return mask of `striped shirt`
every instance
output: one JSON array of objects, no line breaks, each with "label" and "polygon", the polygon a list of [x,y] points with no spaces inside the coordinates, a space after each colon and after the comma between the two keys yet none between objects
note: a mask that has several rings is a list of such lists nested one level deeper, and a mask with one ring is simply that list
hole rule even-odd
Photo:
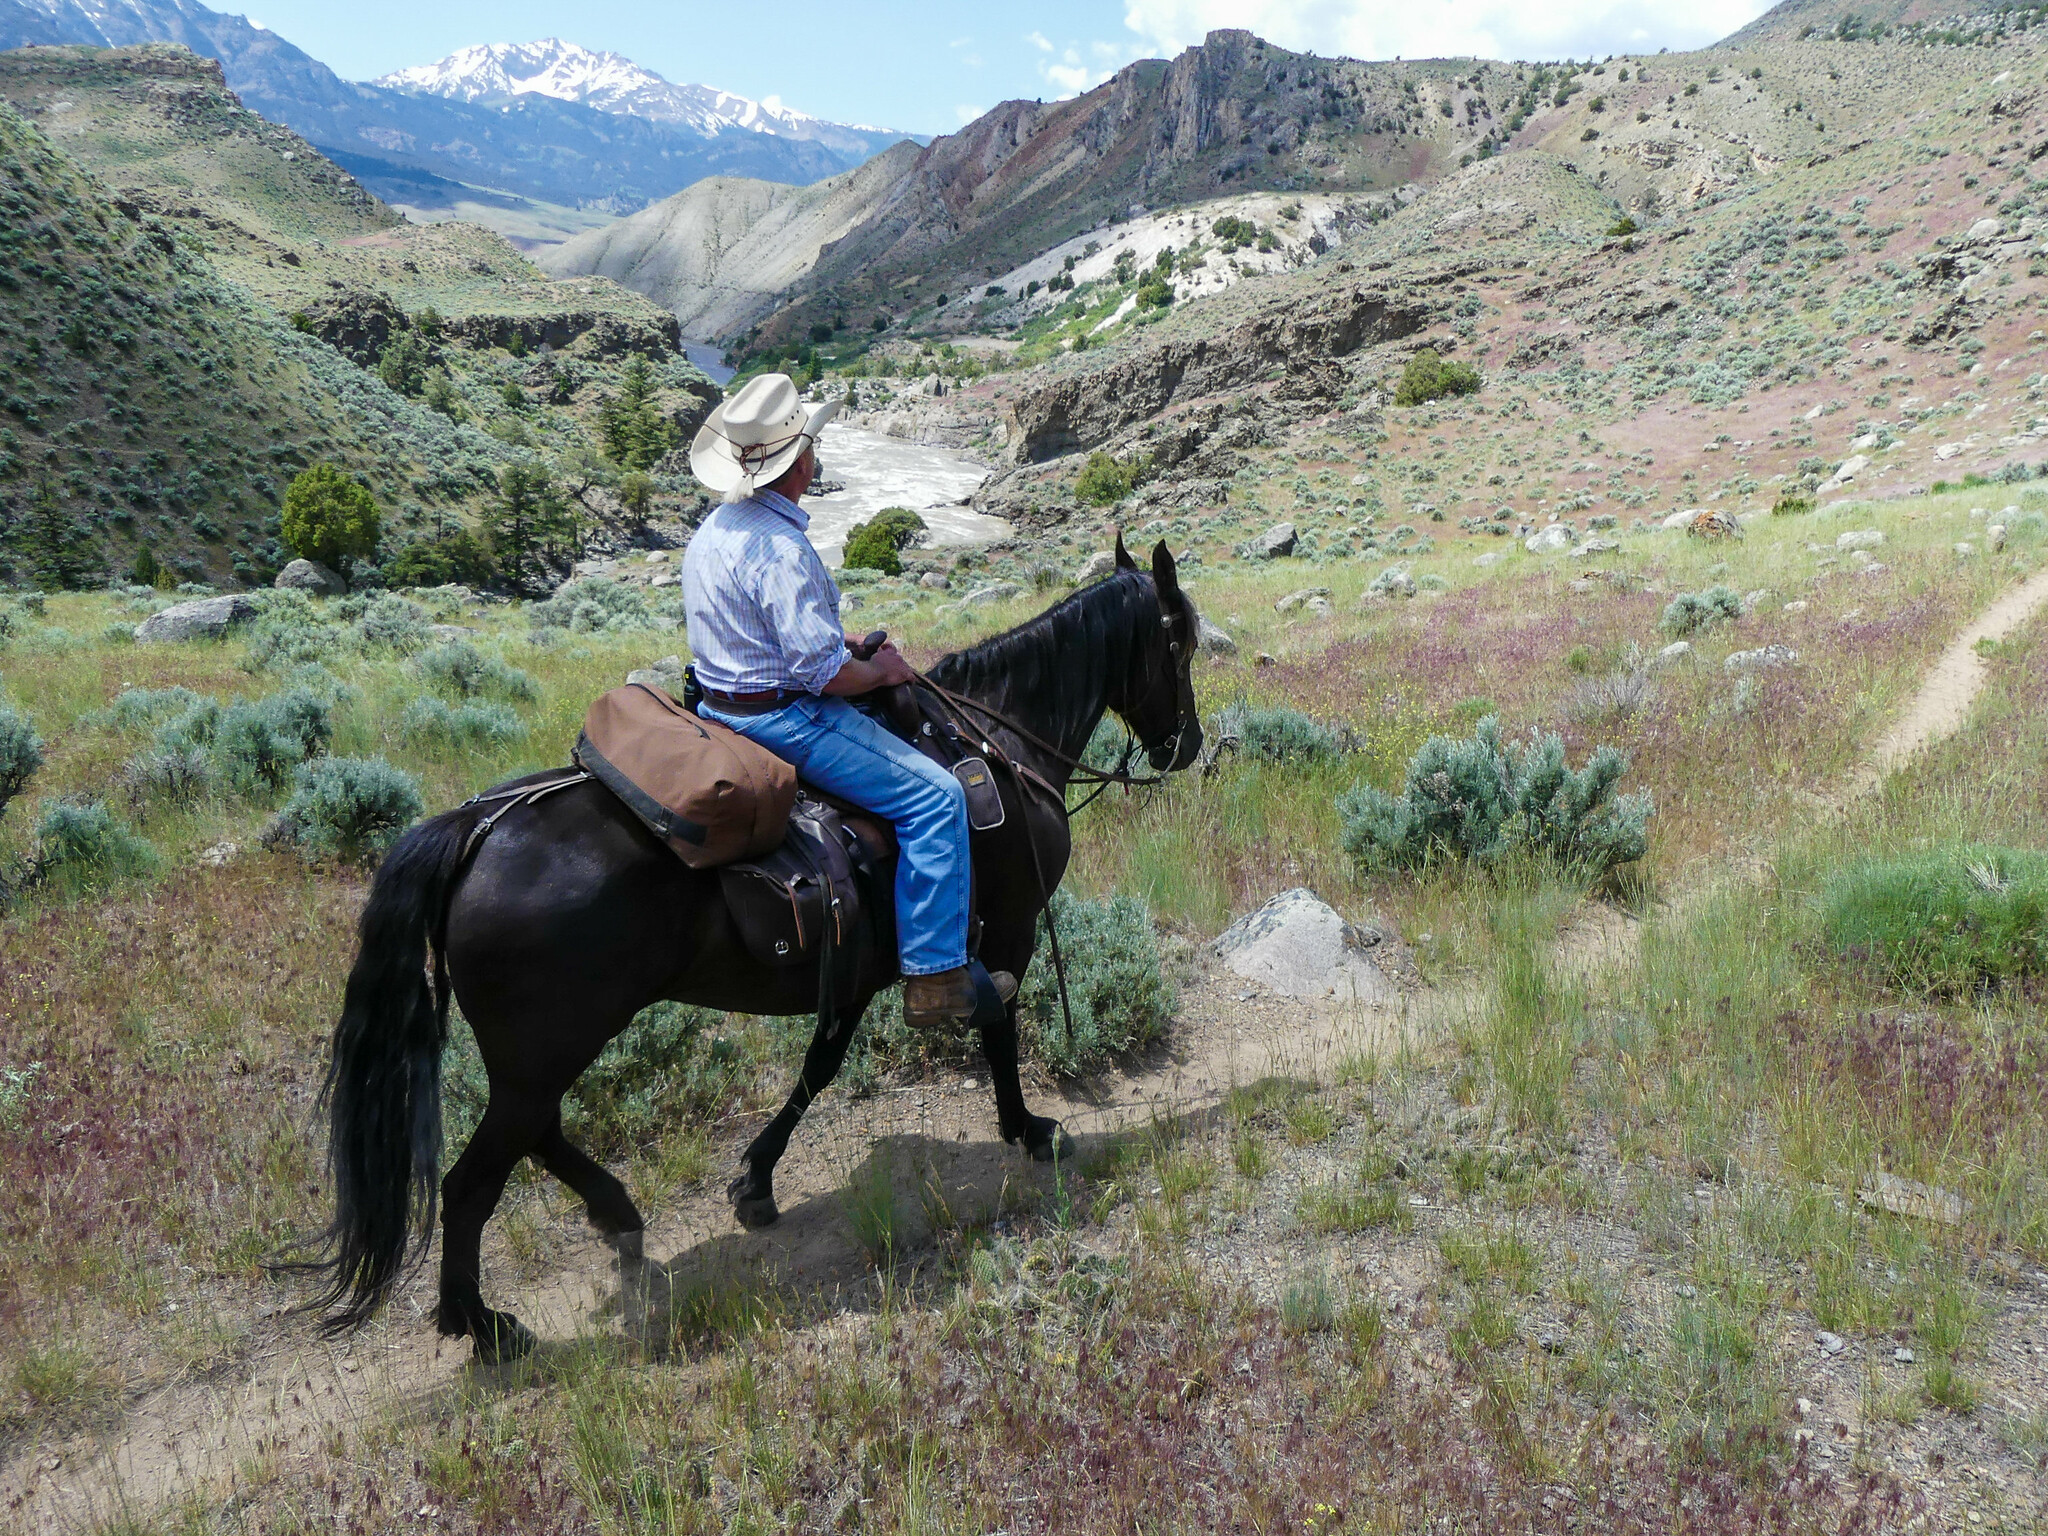
[{"label": "striped shirt", "polygon": [[749,499],[715,507],[692,537],[683,561],[681,579],[689,641],[697,677],[704,686],[729,693],[750,693],[778,689],[820,695],[850,657],[839,621],[840,592],[806,533],[811,519],[794,501],[765,488]]}]

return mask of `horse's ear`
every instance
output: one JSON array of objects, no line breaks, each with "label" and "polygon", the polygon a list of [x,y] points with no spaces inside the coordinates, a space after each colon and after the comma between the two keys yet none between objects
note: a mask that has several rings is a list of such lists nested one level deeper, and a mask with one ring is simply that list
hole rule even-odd
[{"label": "horse's ear", "polygon": [[1119,529],[1116,534],[1115,543],[1115,558],[1116,568],[1120,570],[1133,570],[1137,569],[1136,563],[1129,553],[1125,546]]},{"label": "horse's ear", "polygon": [[1156,544],[1151,556],[1151,560],[1156,590],[1163,604],[1178,591],[1177,569],[1176,564],[1166,542],[1162,539]]}]

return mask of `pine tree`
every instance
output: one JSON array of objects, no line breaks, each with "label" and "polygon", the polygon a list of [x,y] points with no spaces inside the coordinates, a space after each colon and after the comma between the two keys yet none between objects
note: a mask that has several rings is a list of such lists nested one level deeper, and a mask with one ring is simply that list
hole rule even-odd
[{"label": "pine tree", "polygon": [[680,435],[672,422],[665,418],[653,401],[657,385],[646,359],[637,354],[631,358],[622,376],[620,392],[601,407],[598,416],[599,431],[607,455],[626,469],[640,471],[648,469],[676,446]]},{"label": "pine tree", "polygon": [[78,518],[63,509],[54,486],[47,479],[40,483],[28,515],[16,540],[18,547],[31,565],[37,585],[46,590],[73,589],[95,584],[101,574],[102,556],[96,540]]},{"label": "pine tree", "polygon": [[548,584],[549,568],[556,561],[574,556],[578,523],[548,470],[540,465],[512,464],[501,470],[498,496],[486,509],[484,522],[505,578],[515,589],[539,591]]}]

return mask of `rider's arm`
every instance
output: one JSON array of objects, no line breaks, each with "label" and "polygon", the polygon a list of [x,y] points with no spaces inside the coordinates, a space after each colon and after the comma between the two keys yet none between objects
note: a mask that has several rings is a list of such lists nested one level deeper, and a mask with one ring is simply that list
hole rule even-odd
[{"label": "rider's arm", "polygon": [[878,689],[912,681],[909,666],[892,644],[885,644],[871,660],[864,661],[850,657],[822,690],[825,695],[844,697],[861,695]]}]

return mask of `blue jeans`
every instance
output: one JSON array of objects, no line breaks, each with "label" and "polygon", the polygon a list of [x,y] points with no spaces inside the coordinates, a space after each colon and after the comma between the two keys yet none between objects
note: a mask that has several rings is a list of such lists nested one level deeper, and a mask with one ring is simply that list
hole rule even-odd
[{"label": "blue jeans", "polygon": [[964,789],[951,774],[840,697],[810,697],[768,715],[726,715],[707,699],[699,710],[791,763],[804,779],[891,822],[900,844],[895,894],[901,972],[906,976],[933,974],[966,965],[970,871],[969,823]]}]

